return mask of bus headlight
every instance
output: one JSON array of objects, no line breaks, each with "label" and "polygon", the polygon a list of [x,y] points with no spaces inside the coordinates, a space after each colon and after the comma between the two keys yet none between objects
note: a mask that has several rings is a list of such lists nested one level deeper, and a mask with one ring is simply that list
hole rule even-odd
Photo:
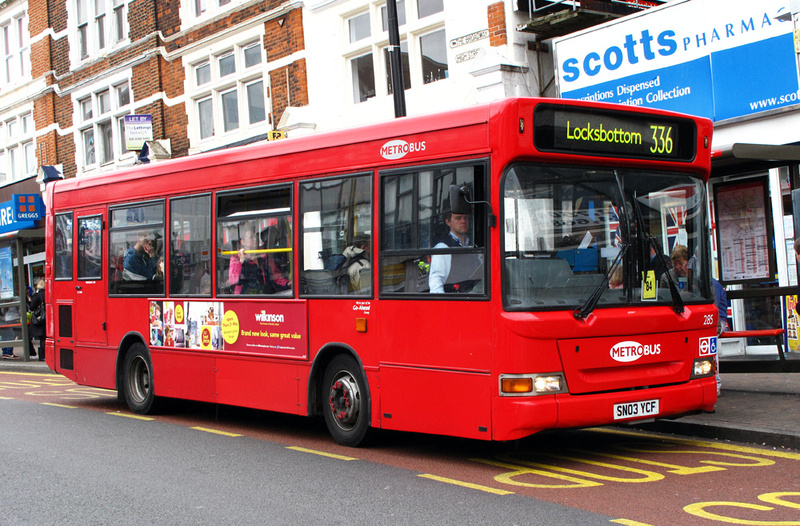
[{"label": "bus headlight", "polygon": [[535,374],[519,375],[501,374],[499,380],[499,390],[500,396],[535,396],[545,394],[553,394],[562,392],[566,392],[566,385],[562,373]]},{"label": "bus headlight", "polygon": [[693,370],[691,377],[693,379],[706,377],[714,375],[716,372],[716,363],[714,357],[701,358],[694,361]]}]

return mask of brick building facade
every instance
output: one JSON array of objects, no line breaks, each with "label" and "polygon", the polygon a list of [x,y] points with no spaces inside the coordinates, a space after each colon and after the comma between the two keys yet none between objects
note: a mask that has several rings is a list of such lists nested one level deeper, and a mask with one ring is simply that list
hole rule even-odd
[{"label": "brick building facade", "polygon": [[174,0],[29,0],[31,77],[43,85],[32,99],[36,131],[36,154],[39,165],[62,165],[65,178],[134,163],[136,154],[125,149],[124,114],[150,114],[154,140],[167,140],[173,158],[266,136],[286,107],[308,105],[302,3],[283,0],[250,1],[224,0],[199,0],[190,3]]}]

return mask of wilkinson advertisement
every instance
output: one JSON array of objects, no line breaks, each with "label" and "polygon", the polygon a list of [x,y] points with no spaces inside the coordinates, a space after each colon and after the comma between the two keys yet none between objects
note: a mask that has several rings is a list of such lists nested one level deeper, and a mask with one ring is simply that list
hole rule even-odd
[{"label": "wilkinson advertisement", "polygon": [[561,97],[658,108],[708,117],[716,121],[731,119],[798,104],[798,78],[788,0],[675,0],[660,7],[554,40],[555,71]]},{"label": "wilkinson advertisement", "polygon": [[248,303],[231,303],[200,301],[151,301],[149,309],[150,345],[177,348],[301,358],[307,357],[307,337],[304,304],[290,302]]}]

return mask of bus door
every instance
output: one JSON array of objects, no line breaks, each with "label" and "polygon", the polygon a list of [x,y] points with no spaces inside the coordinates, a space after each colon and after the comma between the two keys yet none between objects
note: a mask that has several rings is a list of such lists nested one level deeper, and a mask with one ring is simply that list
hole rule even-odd
[{"label": "bus door", "polygon": [[94,346],[107,344],[106,321],[106,308],[107,284],[104,275],[102,234],[105,223],[105,210],[100,208],[81,211],[77,215],[75,228],[76,264],[75,294],[74,306],[75,341],[78,347],[85,345]]}]

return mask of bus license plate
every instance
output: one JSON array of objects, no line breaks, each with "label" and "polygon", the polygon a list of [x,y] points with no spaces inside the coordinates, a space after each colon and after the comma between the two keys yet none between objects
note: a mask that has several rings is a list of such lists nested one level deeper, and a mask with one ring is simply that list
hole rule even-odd
[{"label": "bus license plate", "polygon": [[613,416],[614,420],[633,418],[638,418],[646,416],[651,416],[658,415],[659,411],[659,399],[650,400],[627,403],[615,404],[613,407]]}]

